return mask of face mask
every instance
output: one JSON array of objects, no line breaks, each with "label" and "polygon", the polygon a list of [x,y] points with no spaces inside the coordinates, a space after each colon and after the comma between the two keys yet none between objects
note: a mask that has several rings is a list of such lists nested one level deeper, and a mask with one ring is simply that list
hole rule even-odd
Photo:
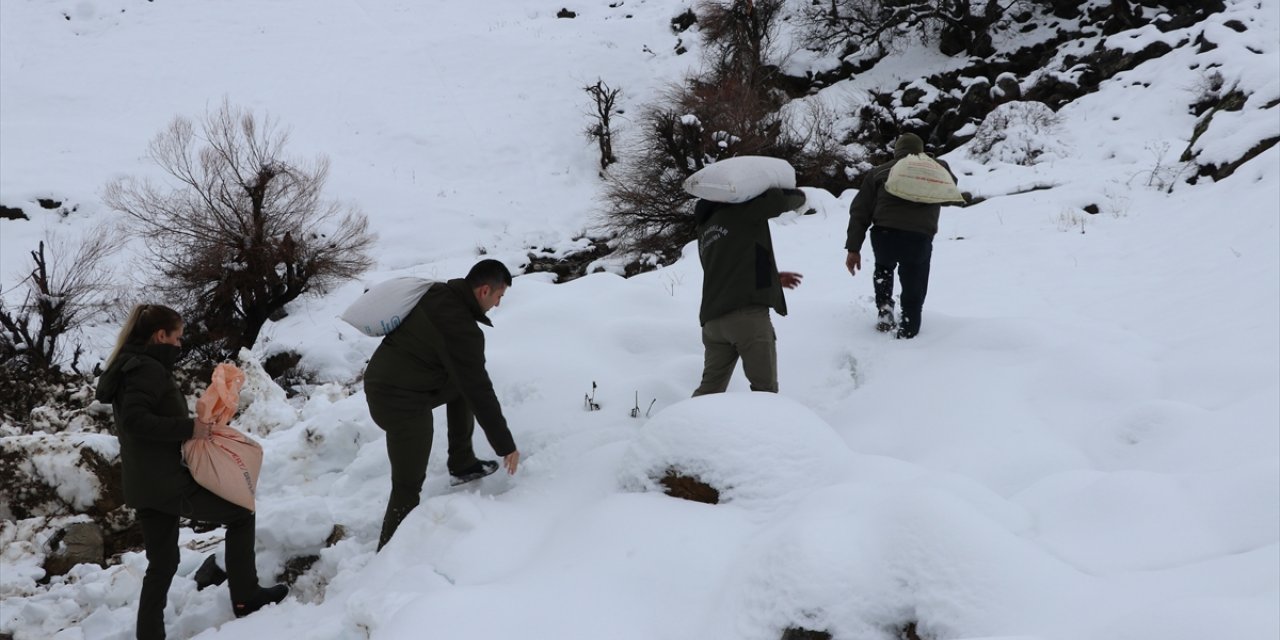
[{"label": "face mask", "polygon": [[177,346],[160,343],[148,345],[146,349],[147,353],[159,361],[164,365],[171,368],[181,354],[181,348]]}]

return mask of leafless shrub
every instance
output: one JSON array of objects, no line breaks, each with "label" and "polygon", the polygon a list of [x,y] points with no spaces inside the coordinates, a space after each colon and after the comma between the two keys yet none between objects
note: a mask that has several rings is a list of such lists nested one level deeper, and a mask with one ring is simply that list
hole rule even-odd
[{"label": "leafless shrub", "polygon": [[585,132],[588,138],[597,143],[600,155],[601,172],[606,171],[610,165],[617,162],[617,158],[613,150],[613,138],[612,117],[621,113],[617,107],[617,101],[621,92],[620,88],[611,87],[600,78],[595,84],[582,88],[592,99],[594,110],[590,116],[593,120],[588,126]]},{"label": "leafless shrub", "polygon": [[[12,308],[0,299],[0,366],[15,366],[27,372],[58,371],[65,360],[64,343],[84,324],[109,307],[113,301],[111,294],[113,270],[106,260],[121,247],[121,236],[106,226],[92,230],[77,244],[60,237],[47,237],[31,253],[31,270],[16,286],[24,289],[22,301]],[[82,349],[78,343],[70,356],[69,367],[76,372]]]},{"label": "leafless shrub", "polygon": [[748,82],[758,82],[766,80],[763,75],[771,72],[768,62],[776,57],[775,43],[785,4],[784,0],[731,0],[724,2],[710,0],[700,4],[698,22],[702,36],[708,47],[712,76],[735,75]]},{"label": "leafless shrub", "polygon": [[1060,157],[1066,153],[1066,147],[1061,140],[1060,117],[1045,104],[1033,101],[1013,101],[999,106],[989,113],[977,130],[971,142],[969,154],[983,163],[996,161],[1027,166],[1038,163],[1044,158]]},{"label": "leafless shrub", "polygon": [[309,161],[283,158],[288,136],[267,116],[261,117],[225,102],[197,124],[179,116],[149,144],[148,156],[169,178],[163,186],[127,177],[106,186],[105,203],[130,217],[133,229],[143,238],[155,268],[160,292],[183,307],[190,337],[224,356],[254,344],[264,323],[282,313],[285,305],[301,296],[357,275],[372,265],[368,253],[374,238],[368,233],[366,216],[356,208],[321,199],[329,164],[323,155]]},{"label": "leafless shrub", "polygon": [[43,420],[35,410],[43,405],[74,406],[73,412],[84,408],[84,398],[71,398],[81,391],[86,379],[79,369],[83,348],[76,338],[81,328],[115,305],[112,283],[114,272],[107,259],[119,249],[121,237],[109,227],[91,229],[77,244],[58,236],[47,237],[31,253],[31,271],[7,292],[22,291],[22,300],[11,306],[0,295],[0,418],[0,422],[34,427]]},{"label": "leafless shrub", "polygon": [[896,47],[901,39],[918,38],[937,42],[940,50],[949,56],[964,53],[985,57],[994,52],[990,30],[1016,5],[1031,5],[1031,0],[842,0],[824,0],[807,4],[801,12],[802,37],[807,46],[835,51],[845,55],[857,51],[869,52],[874,56],[880,56]]},{"label": "leafless shrub", "polygon": [[644,265],[666,264],[675,259],[683,246],[693,239],[697,228],[691,213],[694,200],[681,189],[685,179],[707,165],[726,158],[747,155],[762,155],[786,159],[796,167],[800,184],[833,188],[848,187],[844,169],[848,160],[835,130],[835,115],[817,105],[793,118],[782,113],[789,97],[777,88],[778,72],[774,42],[785,4],[782,0],[733,0],[700,4],[697,23],[707,46],[709,71],[685,81],[642,110],[627,158],[609,171],[604,196],[605,211],[598,232],[612,239],[621,252],[636,255]]},{"label": "leafless shrub", "polygon": [[850,186],[845,170],[849,160],[834,130],[835,116],[815,103],[799,118],[787,118],[779,110],[780,104],[736,76],[725,76],[714,82],[693,81],[672,91],[660,102],[647,108],[640,119],[641,131],[628,160],[615,167],[607,179],[601,232],[615,239],[624,252],[657,256],[658,263],[669,263],[696,233],[691,197],[681,187],[686,178],[707,165],[726,158],[747,155],[762,155],[786,159],[796,167],[799,184],[839,190]]}]

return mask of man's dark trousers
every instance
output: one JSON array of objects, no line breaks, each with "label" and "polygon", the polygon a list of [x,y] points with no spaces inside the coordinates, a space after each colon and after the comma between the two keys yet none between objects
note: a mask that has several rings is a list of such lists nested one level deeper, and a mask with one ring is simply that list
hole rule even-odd
[{"label": "man's dark trousers", "polygon": [[446,405],[448,437],[448,471],[456,475],[478,464],[472,445],[475,422],[473,412],[459,393],[454,390],[445,390],[432,395],[415,394],[409,395],[365,386],[371,416],[375,423],[386,432],[386,443],[391,469],[392,488],[380,535],[378,550],[387,544],[406,515],[419,505],[433,438],[433,421],[432,410],[442,404]]},{"label": "man's dark trousers", "polygon": [[142,508],[137,511],[137,517],[142,529],[148,563],[139,600],[136,637],[140,640],[161,639],[165,637],[164,614],[168,591],[179,564],[179,516],[193,520],[226,525],[225,561],[232,602],[245,602],[255,595],[259,587],[255,561],[255,513],[219,497],[201,486],[170,504],[155,508]]},{"label": "man's dark trousers", "polygon": [[877,308],[882,312],[893,309],[894,274],[896,269],[901,285],[901,319],[898,330],[898,337],[911,338],[918,334],[921,324],[922,307],[927,293],[933,235],[879,226],[870,229],[870,238],[875,260],[873,278]]}]

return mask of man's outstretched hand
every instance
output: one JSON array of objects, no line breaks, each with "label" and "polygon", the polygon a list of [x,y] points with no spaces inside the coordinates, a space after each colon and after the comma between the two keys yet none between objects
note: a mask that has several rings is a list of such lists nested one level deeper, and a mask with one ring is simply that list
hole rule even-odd
[{"label": "man's outstretched hand", "polygon": [[787,289],[794,289],[800,285],[803,278],[802,274],[794,272],[780,272],[779,275],[781,285]]},{"label": "man's outstretched hand", "polygon": [[514,475],[518,467],[520,456],[519,450],[517,450],[503,457],[503,467],[510,475]]}]

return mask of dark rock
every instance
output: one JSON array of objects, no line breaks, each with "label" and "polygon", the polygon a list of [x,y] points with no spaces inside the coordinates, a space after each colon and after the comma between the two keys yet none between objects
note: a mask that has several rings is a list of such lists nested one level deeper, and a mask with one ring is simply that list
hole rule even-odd
[{"label": "dark rock", "polygon": [[527,253],[529,261],[524,268],[525,273],[544,272],[551,272],[556,274],[555,283],[564,283],[588,274],[586,270],[590,264],[603,257],[607,256],[612,250],[605,239],[588,239],[588,246],[580,250],[566,253],[559,256],[549,255],[553,252],[546,248],[540,249],[536,252]]},{"label": "dark rock", "polygon": [[1094,204],[1090,204],[1084,207],[1084,212],[1094,215],[1100,213],[1100,209],[1098,205]]},{"label": "dark rock", "polygon": [[1237,111],[1242,109],[1248,97],[1240,90],[1233,90],[1224,96],[1218,97],[1208,96],[1193,106],[1193,111],[1204,114],[1195,126],[1188,144],[1180,157],[1180,162],[1191,162],[1195,156],[1193,150],[1198,140],[1209,128],[1215,115],[1219,111]]},{"label": "dark rock", "polygon": [[1223,23],[1223,27],[1224,26],[1233,30],[1239,33],[1247,31],[1247,26],[1240,21],[1235,19],[1231,19]]},{"label": "dark rock", "polygon": [[557,18],[565,19],[569,19],[576,18],[577,14],[574,12],[565,8],[563,8],[556,14]]},{"label": "dark rock", "polygon": [[43,564],[47,576],[64,575],[78,564],[94,564],[102,567],[105,559],[104,550],[104,537],[102,528],[94,522],[78,522],[67,525],[50,539],[51,552]]},{"label": "dark rock", "polygon": [[673,469],[667,469],[665,476],[658,481],[665,487],[665,494],[676,498],[708,504],[718,504],[720,500],[720,493],[717,489],[694,477],[685,475]]},{"label": "dark rock", "polygon": [[281,351],[270,356],[262,363],[263,369],[273,380],[281,378],[294,373],[301,360],[301,354],[293,351]]},{"label": "dark rock", "polygon": [[[0,439],[0,505],[18,520],[38,516],[64,516],[84,513],[96,518],[104,516],[123,505],[123,493],[118,459],[108,459],[95,450],[76,441],[80,434],[38,434],[26,436],[17,436]],[[50,479],[39,473],[31,461],[40,457],[61,456],[69,453],[79,455],[73,465],[94,476],[99,486],[99,493],[88,507],[69,503],[60,496]]]},{"label": "dark rock", "polygon": [[818,631],[796,627],[792,627],[785,629],[780,640],[832,640],[832,634],[826,631]]},{"label": "dark rock", "polygon": [[913,107],[919,104],[922,98],[927,95],[925,91],[917,87],[910,87],[903,91],[900,101],[903,106],[908,107]]},{"label": "dark rock", "polygon": [[0,205],[0,219],[14,220],[25,219],[30,219],[21,208],[17,208]]},{"label": "dark rock", "polygon": [[996,106],[992,99],[989,81],[983,80],[972,84],[961,99],[958,109],[958,114],[963,118],[971,118],[979,121]]},{"label": "dark rock", "polygon": [[1198,46],[1197,53],[1205,53],[1214,50],[1218,48],[1218,44],[1208,40],[1202,31],[1196,38],[1194,42]]},{"label": "dark rock", "polygon": [[330,534],[325,542],[325,547],[331,547],[347,537],[347,532],[344,526],[339,524],[335,524]]},{"label": "dark rock", "polygon": [[1049,0],[1050,7],[1053,15],[1060,18],[1068,19],[1077,18],[1080,14],[1080,6],[1084,4],[1083,0]]},{"label": "dark rock", "polygon": [[105,543],[105,554],[107,558],[113,559],[126,552],[142,551],[145,546],[141,524],[137,521],[133,510],[124,506],[99,520],[106,532]]},{"label": "dark rock", "polygon": [[1213,164],[1201,165],[1197,177],[1211,176],[1216,181],[1220,181],[1230,176],[1244,164],[1275,146],[1280,141],[1280,137],[1270,137],[1259,142],[1242,156],[1236,160],[1219,165]]},{"label": "dark rock", "polygon": [[917,623],[913,621],[905,624],[898,634],[898,640],[925,640],[918,632],[918,627]]},{"label": "dark rock", "polygon": [[37,199],[37,202],[42,208],[51,210],[60,208],[63,204],[61,201],[46,198]]},{"label": "dark rock", "polygon": [[992,90],[994,102],[998,105],[1005,102],[1021,100],[1022,96],[1020,84],[1017,78],[1010,74],[1002,74],[996,79],[994,88]]},{"label": "dark rock", "polygon": [[678,34],[687,30],[697,22],[697,16],[691,8],[671,19],[671,27],[673,32]]},{"label": "dark rock", "polygon": [[320,559],[320,555],[304,555],[294,557],[285,562],[284,570],[277,576],[275,581],[291,585],[295,584],[298,578],[304,574]]}]

